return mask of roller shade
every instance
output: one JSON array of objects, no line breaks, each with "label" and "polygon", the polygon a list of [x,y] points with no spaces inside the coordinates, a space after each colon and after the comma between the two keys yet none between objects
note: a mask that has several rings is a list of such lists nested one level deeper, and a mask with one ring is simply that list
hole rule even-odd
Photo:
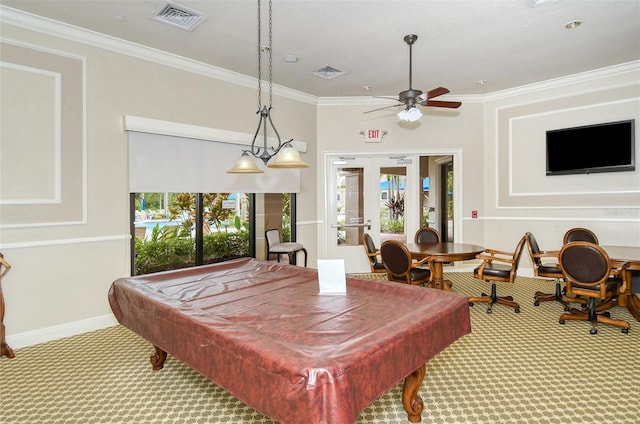
[{"label": "roller shade", "polygon": [[300,171],[296,169],[265,169],[264,174],[231,174],[225,173],[247,146],[221,142],[133,131],[129,131],[129,170],[130,192],[201,192],[288,193],[298,193],[300,189]]}]

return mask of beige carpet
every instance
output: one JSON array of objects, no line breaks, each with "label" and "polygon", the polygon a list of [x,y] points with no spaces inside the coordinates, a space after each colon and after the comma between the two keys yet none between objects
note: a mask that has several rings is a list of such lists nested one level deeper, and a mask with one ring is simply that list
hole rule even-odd
[{"label": "beige carpet", "polygon": [[[426,376],[420,392],[425,404],[422,423],[555,423],[559,424],[620,423],[637,424],[640,420],[640,324],[622,307],[611,309],[612,316],[627,319],[631,324],[630,334],[622,334],[618,328],[601,326],[597,335],[589,335],[590,324],[585,322],[557,323],[563,307],[555,302],[546,302],[535,308],[532,301],[534,290],[554,291],[554,283],[530,278],[519,277],[514,285],[504,284],[498,286],[498,294],[512,294],[521,305],[521,313],[516,315],[512,309],[497,305],[490,316],[486,311],[486,305],[477,304],[471,308],[472,333],[459,340],[428,363]],[[183,364],[170,357],[162,371],[153,373],[148,358],[154,351],[148,343],[121,326],[17,350],[15,359],[0,357],[0,424],[185,423],[211,424],[224,423],[273,423],[269,419],[234,398]],[[361,413],[357,423],[408,423],[400,399],[399,384]],[[489,284],[474,279],[467,273],[448,273],[455,291],[468,295],[476,295],[489,289]]]}]

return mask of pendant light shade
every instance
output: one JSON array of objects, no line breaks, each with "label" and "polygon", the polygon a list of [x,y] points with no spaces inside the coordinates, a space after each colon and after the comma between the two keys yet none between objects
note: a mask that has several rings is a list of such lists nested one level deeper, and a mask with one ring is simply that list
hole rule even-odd
[{"label": "pendant light shade", "polygon": [[[250,150],[244,150],[241,156],[227,173],[263,173],[264,171],[257,166],[254,157],[262,160],[264,164],[271,168],[305,168],[309,166],[301,158],[299,153],[291,144],[292,139],[283,143],[271,117],[272,101],[272,1],[269,0],[269,25],[268,46],[261,45],[261,1],[258,1],[258,113],[260,117],[257,129],[253,138]],[[269,105],[263,105],[261,99],[261,84],[262,52],[268,52],[269,74]],[[277,139],[277,145],[273,147],[268,146],[268,140],[267,131],[270,127]],[[262,127],[262,146],[256,146],[256,140]]]},{"label": "pendant light shade", "polygon": [[233,166],[227,173],[263,173],[264,171],[258,167],[254,159],[245,151],[235,162]]},{"label": "pendant light shade", "polygon": [[287,143],[281,149],[277,155],[266,165],[270,168],[284,168],[288,169],[295,168],[306,168],[310,166],[302,160],[298,151],[294,147]]}]

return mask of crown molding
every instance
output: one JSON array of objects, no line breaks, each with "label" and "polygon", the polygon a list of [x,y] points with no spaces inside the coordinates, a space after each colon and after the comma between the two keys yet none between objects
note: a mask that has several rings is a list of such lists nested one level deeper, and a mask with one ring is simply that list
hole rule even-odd
[{"label": "crown molding", "polygon": [[[252,77],[207,64],[170,53],[127,41],[114,37],[14,9],[0,5],[0,23],[7,24],[52,36],[123,54],[163,65],[209,77],[234,84],[255,89],[257,88],[257,79]],[[279,85],[273,84],[273,92],[277,95],[305,103],[317,105],[317,97]]]},{"label": "crown molding", "polygon": [[[140,45],[117,38],[38,16],[0,5],[0,23],[8,24],[49,35],[77,42],[161,64],[249,88],[257,88],[257,82],[255,78],[149,47]],[[500,100],[564,86],[593,80],[615,75],[640,71],[640,61],[630,62],[576,74],[482,95],[456,95],[454,99],[468,103],[479,103]],[[381,99],[368,96],[340,97],[318,97],[282,86],[273,84],[273,92],[278,95],[308,104],[328,106],[337,105],[369,105],[388,104]]]}]

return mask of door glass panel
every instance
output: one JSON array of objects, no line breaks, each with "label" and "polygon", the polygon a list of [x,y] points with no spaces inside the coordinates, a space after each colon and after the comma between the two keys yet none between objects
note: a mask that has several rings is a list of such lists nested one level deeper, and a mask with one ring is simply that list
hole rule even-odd
[{"label": "door glass panel", "polygon": [[336,245],[353,246],[361,245],[363,227],[358,224],[364,224],[364,193],[363,186],[364,168],[337,168],[337,185],[336,189],[337,221],[338,226]]},{"label": "door glass panel", "polygon": [[392,239],[406,241],[405,211],[404,207],[405,205],[406,167],[384,167],[380,169],[379,185],[380,183],[380,219],[381,241]]}]

